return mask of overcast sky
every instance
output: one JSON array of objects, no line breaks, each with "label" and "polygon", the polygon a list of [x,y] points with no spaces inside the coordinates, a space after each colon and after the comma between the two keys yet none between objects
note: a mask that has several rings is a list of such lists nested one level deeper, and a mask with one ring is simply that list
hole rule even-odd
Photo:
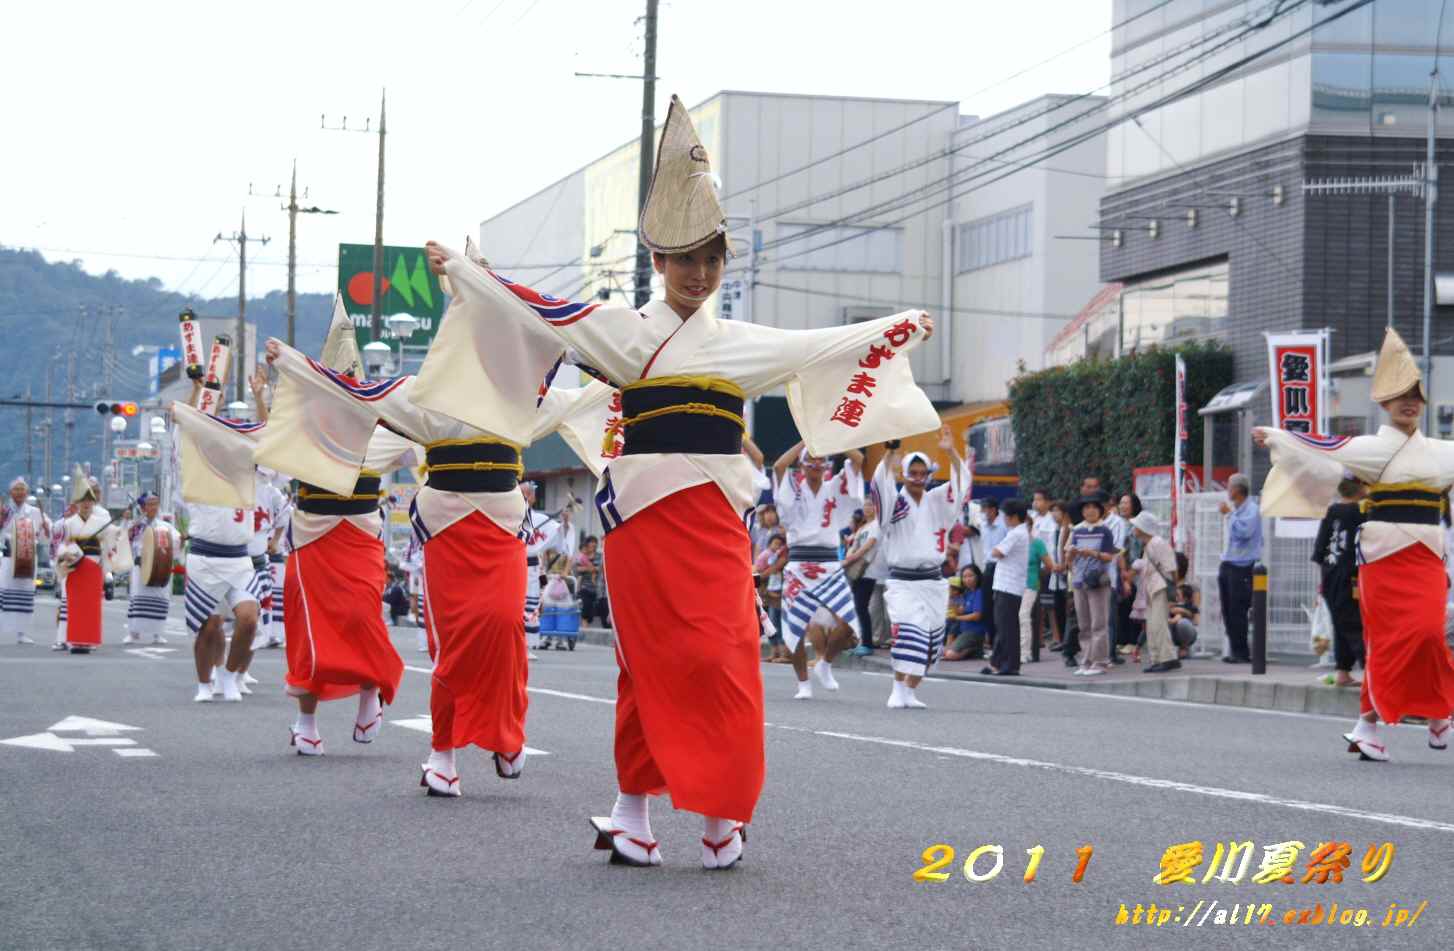
[{"label": "overcast sky", "polygon": [[[170,288],[207,297],[237,292],[237,268],[213,236],[235,231],[246,207],[249,233],[273,240],[250,251],[249,296],[285,286],[287,220],[272,195],[295,157],[310,203],[341,211],[337,217],[299,216],[299,289],[331,291],[338,243],[373,241],[377,137],[320,131],[320,114],[355,129],[377,114],[381,86],[389,89],[385,242],[416,245],[433,236],[456,241],[478,222],[637,135],[640,119],[640,82],[573,77],[579,71],[640,73],[642,0],[438,0],[430,5],[398,2],[84,2],[7,4],[0,87],[6,90],[4,146],[0,150],[0,245],[41,248],[51,260],[81,258],[89,271],[159,278]],[[894,3],[805,0],[662,0],[659,29],[657,117],[674,91],[692,105],[725,88],[789,93],[960,100],[963,112],[988,115],[1044,93],[1079,93],[1104,85],[1109,73],[1110,0],[902,0]],[[1011,76],[1072,47],[1077,48],[1016,78]],[[248,197],[249,184],[269,197]]]}]

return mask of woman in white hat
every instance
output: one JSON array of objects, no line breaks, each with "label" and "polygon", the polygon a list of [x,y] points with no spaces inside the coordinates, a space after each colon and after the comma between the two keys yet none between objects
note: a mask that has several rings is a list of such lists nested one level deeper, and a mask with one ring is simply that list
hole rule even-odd
[{"label": "woman in white hat", "polygon": [[1390,327],[1381,348],[1371,394],[1391,418],[1375,435],[1352,437],[1305,435],[1261,426],[1253,431],[1254,442],[1271,450],[1274,466],[1263,489],[1263,515],[1320,517],[1346,469],[1371,486],[1365,505],[1367,516],[1359,534],[1359,595],[1365,631],[1366,657],[1360,716],[1352,732],[1344,735],[1350,750],[1366,760],[1385,761],[1389,758],[1378,721],[1396,724],[1406,717],[1427,718],[1429,747],[1442,750],[1448,747],[1451,711],[1454,707],[1454,662],[1444,641],[1446,577],[1444,571],[1445,537],[1440,520],[1446,505],[1444,491],[1454,484],[1454,444],[1425,437],[1418,429],[1426,401],[1420,373],[1402,338]]},{"label": "woman in white hat", "polygon": [[[933,322],[918,310],[847,326],[795,332],[718,318],[708,303],[720,284],[728,255],[726,216],[718,200],[711,163],[680,100],[672,99],[638,231],[665,286],[665,297],[635,308],[559,300],[494,274],[496,293],[466,321],[445,320],[435,341],[439,362],[422,370],[420,403],[469,422],[485,409],[480,387],[505,390],[504,399],[533,402],[532,389],[503,387],[479,366],[502,343],[504,325],[517,327],[512,342],[535,354],[521,365],[551,365],[567,348],[574,363],[621,389],[622,411],[604,437],[622,436],[595,498],[605,526],[605,569],[620,662],[615,753],[620,794],[609,818],[594,819],[598,847],[612,851],[613,860],[634,865],[661,864],[647,816],[647,796],[669,793],[676,808],[703,814],[702,861],[706,868],[731,868],[743,853],[742,828],[752,817],[764,779],[763,722],[758,619],[744,516],[755,499],[752,466],[742,454],[744,401],[784,385],[796,423],[812,455],[822,456],[939,426],[932,404],[914,384],[907,351],[929,337]],[[433,269],[453,274],[460,256],[433,243],[427,247]],[[704,593],[699,581],[705,574],[715,581]]]},{"label": "woman in white hat", "polygon": [[1148,510],[1143,510],[1131,519],[1131,527],[1143,545],[1142,556],[1133,563],[1132,568],[1139,573],[1138,586],[1146,595],[1147,604],[1145,621],[1149,665],[1143,671],[1149,673],[1164,673],[1181,667],[1171,635],[1169,620],[1169,602],[1177,569],[1175,553],[1170,543],[1160,535],[1160,520]]}]

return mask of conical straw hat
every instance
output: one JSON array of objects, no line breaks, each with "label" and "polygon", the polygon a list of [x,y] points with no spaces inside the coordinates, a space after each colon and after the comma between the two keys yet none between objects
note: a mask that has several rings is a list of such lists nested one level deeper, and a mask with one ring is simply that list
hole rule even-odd
[{"label": "conical straw hat", "polygon": [[1420,398],[1426,400],[1419,368],[1402,338],[1393,328],[1389,327],[1380,351],[1372,383],[1371,397],[1375,403],[1383,403],[1416,388]]},{"label": "conical straw hat", "polygon": [[94,501],[99,502],[99,496],[95,484],[85,473],[81,466],[77,463],[74,467],[71,480],[70,503],[76,503],[88,497]]},{"label": "conical straw hat", "polygon": [[639,222],[640,241],[654,252],[670,254],[690,251],[727,232],[726,216],[718,198],[716,179],[708,156],[681,101],[673,95],[661,138],[654,172]]},{"label": "conical straw hat", "polygon": [[361,355],[358,347],[355,327],[347,313],[341,293],[336,295],[333,313],[321,353],[321,362],[329,368],[347,375],[357,377],[360,373],[362,365]]}]

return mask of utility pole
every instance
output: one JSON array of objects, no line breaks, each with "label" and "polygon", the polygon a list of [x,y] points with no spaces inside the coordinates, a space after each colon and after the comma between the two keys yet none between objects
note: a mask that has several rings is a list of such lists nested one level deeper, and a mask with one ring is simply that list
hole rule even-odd
[{"label": "utility pole", "polygon": [[[72,439],[75,422],[74,410],[68,408],[65,412],[63,423],[64,430],[63,439],[63,456],[61,462],[63,474],[68,474],[73,461],[72,452]],[[67,358],[66,402],[75,402],[75,347],[68,349]],[[84,322],[86,309],[82,304],[81,311],[81,318]]]},{"label": "utility pole", "polygon": [[[33,484],[35,480],[34,464],[32,442],[33,425],[32,408],[27,405],[26,413],[25,444],[26,466],[25,472],[27,481]],[[28,402],[31,398],[32,393],[31,385],[27,383],[26,396]]]},{"label": "utility pole", "polygon": [[1423,329],[1424,387],[1429,400],[1425,407],[1424,431],[1433,435],[1433,362],[1431,348],[1431,326],[1435,292],[1434,266],[1435,215],[1438,187],[1438,167],[1435,160],[1436,144],[1436,128],[1439,105],[1439,80],[1438,59],[1436,55],[1430,79],[1428,124],[1426,148],[1424,199],[1425,203]]},{"label": "utility pole", "polygon": [[[54,414],[53,409],[48,408],[44,422],[45,432],[43,447],[43,476],[48,493],[52,484],[53,470],[53,442]],[[46,366],[45,391],[45,402],[50,403],[53,399],[54,359]],[[56,351],[55,358],[60,355]]]},{"label": "utility pole", "polygon": [[[291,346],[295,345],[296,319],[296,222],[298,214],[318,214],[333,215],[339,212],[318,207],[299,207],[296,183],[296,158],[293,163],[287,204],[281,205],[281,209],[288,212],[289,218],[286,311],[286,342]],[[273,197],[281,199],[281,186],[277,186]],[[248,194],[254,196],[259,194],[250,185]],[[309,189],[305,188],[303,197],[307,201]]]},{"label": "utility pole", "polygon": [[[114,381],[112,368],[115,360],[113,349],[113,326],[116,309],[114,305],[108,305],[102,309],[102,319],[105,323],[102,356],[102,392],[97,395],[107,399],[112,399]],[[112,460],[111,455],[112,434],[109,417],[101,417],[101,443],[100,468],[104,475]],[[104,505],[109,494],[109,481],[103,479],[102,493]]]},{"label": "utility pole", "polygon": [[371,340],[380,340],[382,335],[381,298],[381,286],[383,266],[383,242],[385,143],[386,130],[385,119],[385,92],[381,91],[380,120],[378,134],[376,229],[373,253],[372,297],[371,312]]},{"label": "utility pole", "polygon": [[386,126],[385,117],[386,89],[381,91],[380,120],[378,130],[371,130],[371,123],[368,119],[363,130],[347,129],[347,116],[342,117],[340,126],[330,127],[326,124],[326,114],[321,117],[321,128],[328,131],[361,132],[366,134],[376,131],[378,136],[377,180],[376,185],[376,228],[373,252],[371,319],[371,335],[373,340],[380,340],[382,335],[382,307],[383,235],[385,173],[385,146]]},{"label": "utility pole", "polygon": [[245,209],[241,218],[241,230],[235,233],[229,238],[220,233],[214,238],[214,243],[225,240],[233,243],[238,247],[239,261],[239,303],[236,324],[235,342],[234,399],[240,402],[245,401],[247,371],[246,367],[247,343],[245,320],[246,298],[246,252],[248,241],[254,241],[266,245],[271,239],[267,237],[251,237],[246,233]]},{"label": "utility pole", "polygon": [[[639,164],[638,228],[640,214],[646,203],[653,170],[655,120],[654,115],[656,68],[657,22],[658,0],[646,0],[643,84],[643,101]],[[652,269],[651,254],[638,233],[635,266],[635,307],[640,308],[650,300]]]}]

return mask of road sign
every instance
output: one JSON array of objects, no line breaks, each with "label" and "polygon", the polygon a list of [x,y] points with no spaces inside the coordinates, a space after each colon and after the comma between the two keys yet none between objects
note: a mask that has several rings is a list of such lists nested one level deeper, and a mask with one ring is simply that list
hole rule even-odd
[{"label": "road sign", "polygon": [[[383,272],[381,282],[381,314],[384,319],[396,314],[407,314],[419,319],[419,326],[404,343],[411,346],[427,346],[432,340],[444,310],[444,297],[436,275],[429,271],[423,247],[384,246],[383,251]],[[357,329],[359,346],[371,341],[370,323],[373,289],[373,246],[369,244],[339,244],[338,289],[342,294],[346,309]],[[385,323],[384,336],[389,336]]]}]

